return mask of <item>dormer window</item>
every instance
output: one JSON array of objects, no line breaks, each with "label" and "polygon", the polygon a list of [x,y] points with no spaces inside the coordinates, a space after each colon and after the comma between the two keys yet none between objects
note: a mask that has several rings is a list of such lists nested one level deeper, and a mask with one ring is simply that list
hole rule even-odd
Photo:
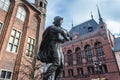
[{"label": "dormer window", "polygon": [[88,27],[88,31],[91,32],[93,31],[93,27]]}]

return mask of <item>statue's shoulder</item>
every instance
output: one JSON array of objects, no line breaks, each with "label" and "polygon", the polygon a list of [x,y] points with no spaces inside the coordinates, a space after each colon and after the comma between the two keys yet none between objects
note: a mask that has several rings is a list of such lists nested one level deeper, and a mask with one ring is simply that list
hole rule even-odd
[{"label": "statue's shoulder", "polygon": [[52,29],[54,26],[55,25],[51,25],[47,27],[46,30],[48,29]]}]

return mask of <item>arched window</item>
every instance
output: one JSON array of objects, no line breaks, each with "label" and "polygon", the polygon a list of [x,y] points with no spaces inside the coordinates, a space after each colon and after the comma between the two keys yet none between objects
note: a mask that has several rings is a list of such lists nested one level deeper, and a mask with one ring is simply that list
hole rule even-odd
[{"label": "arched window", "polygon": [[68,65],[73,65],[73,57],[71,49],[70,51],[69,49],[67,55],[68,61]]},{"label": "arched window", "polygon": [[93,53],[91,49],[90,45],[86,45],[85,47],[85,51],[87,62],[92,62],[93,60],[92,61]]},{"label": "arched window", "polygon": [[97,42],[95,45],[95,47],[96,53],[98,58],[100,59],[104,57],[104,53],[102,43],[101,42]]},{"label": "arched window", "polygon": [[0,8],[6,11],[8,11],[10,4],[10,0],[0,0]]},{"label": "arched window", "polygon": [[107,73],[108,72],[107,65],[105,64],[101,64],[103,65],[99,66],[100,73]]},{"label": "arched window", "polygon": [[26,12],[24,8],[20,6],[18,8],[16,17],[22,21],[24,22],[24,21],[26,17]]},{"label": "arched window", "polygon": [[82,62],[82,56],[81,51],[79,47],[78,46],[75,50],[77,62],[77,64],[81,64]]}]

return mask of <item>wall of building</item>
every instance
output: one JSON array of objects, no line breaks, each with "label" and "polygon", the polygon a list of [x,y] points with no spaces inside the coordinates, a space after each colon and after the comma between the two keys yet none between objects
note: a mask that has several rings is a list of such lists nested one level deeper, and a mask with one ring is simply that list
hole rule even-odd
[{"label": "wall of building", "polygon": [[[106,37],[108,36],[105,31],[101,29],[101,30],[93,32],[89,34],[82,36],[79,37],[63,44],[63,50],[65,57],[65,63],[64,72],[63,76],[64,75],[63,79],[66,80],[89,80],[96,79],[100,76],[102,78],[107,78],[109,80],[116,80],[120,79],[118,71],[118,69],[114,55],[111,45],[109,38]],[[93,66],[95,71],[96,69],[93,64],[93,62],[96,61],[101,62],[101,63],[106,65],[107,67],[108,72],[100,74],[94,73],[96,74],[88,74],[87,66]],[[90,45],[92,50],[94,54],[94,55],[92,59],[95,60],[92,62],[90,63],[86,62],[85,55],[85,51],[84,49],[85,45],[89,45],[88,44]],[[101,42],[102,44],[103,49],[104,53],[103,60],[98,60],[97,57],[97,53],[95,49],[95,43],[97,42]],[[78,47],[80,47],[82,55],[82,62],[81,64],[77,64],[77,59],[75,58],[77,58],[75,50]],[[72,51],[73,59],[73,65],[68,65],[68,60],[67,58],[68,50],[71,50]],[[83,68],[83,75],[78,76],[77,68]],[[73,76],[70,77],[68,74],[68,69],[73,69]],[[111,75],[116,75],[112,77],[111,76]],[[110,41],[113,42],[115,41]],[[111,40],[113,40],[112,38]]]},{"label": "wall of building", "polygon": [[115,52],[115,56],[116,58],[119,69],[120,72],[120,51],[116,51],[118,52]]},{"label": "wall of building", "polygon": [[[38,43],[40,44],[42,38],[42,34],[44,30],[45,18],[45,16],[43,19],[43,15],[40,14],[40,11],[39,11],[33,7],[28,2],[23,0],[24,1],[20,0],[11,0],[9,9],[8,11],[4,11],[4,10],[0,8],[0,22],[4,23],[3,24],[3,27],[1,32],[0,35],[0,70],[7,70],[12,72],[12,74],[15,69],[15,67],[19,69],[23,69],[21,65],[21,68],[19,65],[23,64],[28,65],[32,66],[30,65],[32,64],[28,62],[31,61],[31,63],[33,59],[30,57],[26,56],[26,52],[28,40],[29,37],[34,39],[35,40],[34,47],[34,48],[37,52],[39,47],[36,43],[40,42]],[[18,47],[19,45],[17,52],[8,51],[7,49],[9,41],[11,35],[11,31],[14,29],[18,31],[22,33],[21,34],[20,41]],[[25,21],[22,21],[16,17],[18,8],[19,6],[23,7],[25,10],[27,14],[26,15]],[[19,80],[23,80],[20,77],[24,77],[20,75],[19,74]],[[25,79],[24,80],[31,80],[27,78]],[[30,73],[30,72],[31,71],[27,72]],[[35,54],[37,53],[32,53]],[[18,65],[17,67],[15,66]],[[27,67],[27,69],[26,72],[28,69]],[[39,30],[39,34],[38,32]]]}]

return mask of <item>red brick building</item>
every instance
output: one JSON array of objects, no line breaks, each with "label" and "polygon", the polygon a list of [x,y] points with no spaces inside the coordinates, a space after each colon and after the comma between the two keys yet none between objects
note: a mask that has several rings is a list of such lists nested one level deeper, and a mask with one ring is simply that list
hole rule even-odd
[{"label": "red brick building", "polygon": [[[33,70],[31,66],[35,66],[35,60],[36,54],[38,50],[39,46],[38,45],[40,44],[42,36],[41,38],[41,36],[44,30],[45,21],[46,15],[46,9],[47,1],[45,0],[35,0],[35,3],[30,3],[26,0],[0,0],[0,80],[30,80],[29,76],[30,77],[31,76],[35,77],[32,75]],[[20,75],[21,74],[23,75]]]},{"label": "red brick building", "polygon": [[106,25],[103,20],[100,14],[99,10],[98,8],[99,19],[99,23],[96,22],[93,18],[83,23],[73,27],[70,31],[70,34],[73,38],[73,40],[65,43],[63,45],[63,50],[65,58],[65,64],[63,74],[63,80],[120,80],[119,70],[116,61],[113,50],[114,44],[114,34],[113,36],[109,30],[108,30]]}]

